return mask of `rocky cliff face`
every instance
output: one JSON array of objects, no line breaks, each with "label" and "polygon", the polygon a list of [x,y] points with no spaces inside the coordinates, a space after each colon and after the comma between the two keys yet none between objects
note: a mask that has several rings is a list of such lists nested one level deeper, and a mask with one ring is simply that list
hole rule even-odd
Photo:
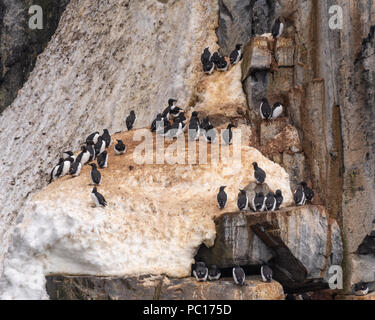
[{"label": "rocky cliff face", "polygon": [[31,16],[28,13],[30,7],[35,4],[32,0],[2,0],[0,3],[0,101],[0,113],[11,104],[16,97],[19,89],[23,86],[35,64],[36,58],[44,49],[56,30],[61,16],[69,0],[45,1],[37,1],[43,10],[43,30],[33,30],[29,28],[28,21]]},{"label": "rocky cliff face", "polygon": [[[1,249],[0,260],[12,240],[5,264],[2,283],[3,297],[46,297],[44,274],[63,272],[99,275],[135,275],[135,265],[123,262],[120,253],[109,266],[98,258],[109,247],[118,252],[129,249],[126,239],[108,234],[124,231],[129,240],[141,229],[152,235],[151,225],[144,225],[138,214],[145,218],[156,212],[165,218],[167,244],[181,253],[181,260],[171,255],[172,265],[167,267],[157,256],[167,248],[155,245],[155,239],[144,238],[150,248],[159,248],[149,256],[146,249],[140,256],[143,262],[155,261],[140,273],[165,272],[178,277],[185,276],[202,241],[212,248],[201,256],[211,262],[225,246],[246,242],[247,246],[216,262],[226,267],[240,259],[248,264],[257,264],[264,260],[272,261],[285,285],[285,274],[296,271],[295,282],[305,285],[308,280],[324,279],[329,264],[340,264],[343,254],[346,290],[358,281],[375,282],[373,243],[375,191],[374,152],[374,54],[375,6],[371,0],[359,0],[354,4],[344,0],[314,1],[310,0],[250,1],[223,0],[197,1],[100,1],[94,5],[89,0],[71,0],[56,32],[12,106],[2,113],[0,124],[0,141],[6,146],[2,152],[0,229]],[[220,220],[211,201],[215,196],[218,183],[227,181],[227,170],[199,167],[197,180],[205,186],[207,208],[195,207],[186,210],[185,202],[198,194],[189,178],[190,168],[140,167],[123,179],[119,199],[111,181],[119,168],[108,168],[110,185],[106,185],[112,206],[108,217],[97,209],[90,209],[87,197],[87,168],[83,170],[82,177],[73,180],[63,179],[35,194],[46,185],[47,172],[63,149],[77,149],[87,133],[106,127],[112,132],[123,131],[125,117],[132,108],[138,115],[137,128],[145,127],[171,96],[175,97],[189,115],[195,107],[201,116],[210,115],[215,126],[220,129],[232,121],[241,129],[246,177],[251,176],[251,159],[258,158],[272,171],[269,189],[281,182],[287,205],[291,203],[291,191],[300,180],[308,180],[317,194],[310,208],[288,209],[287,213],[260,217],[261,228],[252,224],[254,217],[244,217],[232,207],[225,213],[239,223],[231,223],[232,229],[223,229],[225,215]],[[244,44],[244,58],[241,64],[225,73],[208,77],[201,74],[200,55],[204,47],[227,54],[239,42]],[[259,102],[265,95],[271,102],[280,101],[287,107],[283,117],[270,123],[261,122],[258,112]],[[183,192],[190,188],[175,204],[171,199],[165,200],[156,194],[157,181],[172,184],[179,171],[183,179],[176,184]],[[277,16],[283,16],[286,26],[284,34],[276,43],[266,34]],[[343,11],[342,29],[329,29],[330,5],[339,5]],[[21,288],[16,271],[35,276],[36,288]],[[80,255],[84,247],[94,259],[72,260],[63,253]],[[234,183],[229,196],[234,200],[236,188],[245,183],[240,177],[229,174]],[[123,210],[139,228],[131,229],[120,217]],[[68,209],[60,209],[67,199],[73,199],[78,194],[80,200],[72,200]],[[169,225],[173,220],[180,227],[177,235]],[[139,195],[132,194],[131,185],[141,188]],[[307,234],[298,230],[303,227],[315,241],[313,247]],[[146,205],[140,208],[141,194],[147,198]],[[202,226],[196,226],[198,216],[203,216]],[[309,248],[316,260],[305,255]],[[92,211],[98,212],[92,226]],[[175,215],[174,205],[184,216]],[[53,233],[47,227],[50,223],[54,226]],[[100,234],[105,235],[105,241],[98,239]],[[214,216],[219,222],[215,229]],[[246,190],[251,193],[251,183]],[[295,261],[290,266],[285,261]]]}]

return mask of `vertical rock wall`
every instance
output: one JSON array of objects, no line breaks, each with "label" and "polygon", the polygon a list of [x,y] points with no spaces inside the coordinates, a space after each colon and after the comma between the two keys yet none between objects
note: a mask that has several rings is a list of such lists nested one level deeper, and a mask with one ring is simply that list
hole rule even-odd
[{"label": "vertical rock wall", "polygon": [[[29,74],[33,68],[38,54],[42,52],[51,38],[57,27],[61,16],[69,0],[59,0],[55,1],[41,0],[37,1],[25,0],[2,0],[0,3],[0,101],[0,113],[13,102],[17,94],[27,79]],[[43,10],[43,29],[31,30],[28,26],[28,20],[30,16],[28,11],[31,5],[40,5]]]}]

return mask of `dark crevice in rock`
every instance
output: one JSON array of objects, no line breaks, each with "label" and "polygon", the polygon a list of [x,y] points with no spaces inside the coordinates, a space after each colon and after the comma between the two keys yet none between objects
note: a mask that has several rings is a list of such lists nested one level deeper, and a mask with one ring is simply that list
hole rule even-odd
[{"label": "dark crevice in rock", "polygon": [[[61,0],[53,1],[41,0],[35,3],[29,0],[16,1],[12,0],[5,0],[0,2],[0,106],[0,113],[13,102],[16,97],[19,90],[27,80],[30,73],[33,69],[38,55],[44,50],[57,28],[61,16],[70,0]],[[28,23],[30,16],[28,13],[29,7],[36,4],[43,8],[43,30],[33,30],[29,28]]]}]

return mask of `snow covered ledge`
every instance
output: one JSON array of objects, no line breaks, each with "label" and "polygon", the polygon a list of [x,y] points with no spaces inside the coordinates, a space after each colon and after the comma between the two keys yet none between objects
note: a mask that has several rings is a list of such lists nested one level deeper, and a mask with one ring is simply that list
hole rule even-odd
[{"label": "snow covered ledge", "polygon": [[[45,289],[45,275],[56,274],[122,276],[133,276],[145,274],[165,274],[172,277],[185,277],[190,275],[190,269],[199,246],[204,242],[208,247],[213,245],[216,234],[213,218],[225,212],[236,211],[236,201],[239,188],[243,188],[254,181],[252,164],[255,160],[266,171],[268,186],[272,189],[282,189],[286,206],[292,204],[292,194],[290,188],[288,175],[285,170],[265,157],[256,149],[242,145],[241,150],[241,166],[234,167],[233,163],[172,165],[166,164],[150,164],[138,165],[133,160],[133,152],[138,143],[133,143],[133,134],[139,130],[114,135],[112,141],[121,138],[128,147],[127,153],[122,156],[114,156],[113,142],[109,150],[108,168],[102,170],[102,184],[97,188],[105,197],[108,203],[108,208],[93,208],[90,194],[91,190],[89,174],[91,167],[85,165],[80,176],[76,178],[64,177],[54,182],[33,196],[23,209],[19,219],[6,260],[0,290],[0,299],[49,299]],[[226,210],[220,212],[215,199],[220,185],[227,185],[228,203]]]}]

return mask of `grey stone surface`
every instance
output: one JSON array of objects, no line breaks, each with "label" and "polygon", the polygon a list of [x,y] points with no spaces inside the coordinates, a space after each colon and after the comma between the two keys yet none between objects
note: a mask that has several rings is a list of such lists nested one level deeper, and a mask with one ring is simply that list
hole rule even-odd
[{"label": "grey stone surface", "polygon": [[[0,113],[13,102],[19,90],[27,79],[29,74],[33,68],[38,54],[43,51],[56,29],[63,11],[70,0],[64,0],[50,1],[46,0],[35,2],[28,0],[4,0],[0,2],[0,104]],[[41,6],[43,10],[43,30],[31,30],[28,26],[28,20],[31,15],[28,15],[28,9],[32,4],[37,4]]]},{"label": "grey stone surface", "polygon": [[[292,207],[273,212],[255,213],[231,213],[225,214],[216,220],[217,236],[214,246],[208,249],[202,246],[196,258],[210,264],[216,264],[222,267],[229,267],[236,264],[247,265],[261,264],[262,261],[268,261],[274,269],[276,279],[286,287],[293,288],[306,286],[311,280],[323,282],[325,273],[331,264],[341,264],[343,250],[340,229],[336,221],[329,219],[327,212],[322,206]],[[262,240],[258,240],[256,236]]]}]

